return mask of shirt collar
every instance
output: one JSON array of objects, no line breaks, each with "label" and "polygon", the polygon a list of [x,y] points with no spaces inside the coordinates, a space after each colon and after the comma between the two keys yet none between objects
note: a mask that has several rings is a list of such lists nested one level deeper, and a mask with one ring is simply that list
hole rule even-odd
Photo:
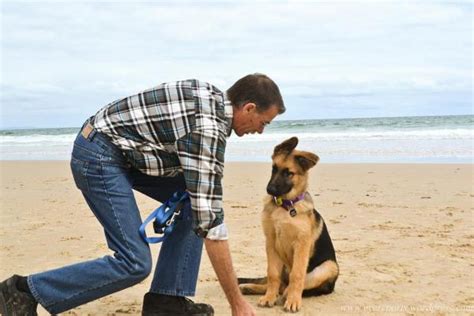
[{"label": "shirt collar", "polygon": [[227,123],[227,136],[230,136],[232,132],[233,111],[233,107],[230,101],[228,100],[226,95],[224,93],[224,103],[225,115]]}]

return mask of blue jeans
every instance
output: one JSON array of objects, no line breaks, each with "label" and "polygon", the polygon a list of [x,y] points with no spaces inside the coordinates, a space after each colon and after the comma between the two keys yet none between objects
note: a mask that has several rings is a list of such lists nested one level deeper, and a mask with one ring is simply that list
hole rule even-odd
[{"label": "blue jeans", "polygon": [[[152,260],[149,246],[140,238],[139,229],[142,222],[132,189],[139,191],[161,202],[169,198],[175,191],[186,189],[183,176],[171,178],[148,176],[133,169],[118,148],[104,135],[93,131],[86,140],[80,133],[75,141],[71,161],[71,168],[76,185],[82,192],[90,208],[103,227],[108,246],[113,252],[113,256],[109,255],[99,258],[28,276],[28,283],[34,297],[47,311],[53,314],[59,313],[131,286],[145,279],[152,271]],[[172,234],[162,244],[150,291],[156,293],[180,296],[194,296],[202,251],[203,240],[194,233],[192,215],[187,213],[184,218],[176,224]]]}]

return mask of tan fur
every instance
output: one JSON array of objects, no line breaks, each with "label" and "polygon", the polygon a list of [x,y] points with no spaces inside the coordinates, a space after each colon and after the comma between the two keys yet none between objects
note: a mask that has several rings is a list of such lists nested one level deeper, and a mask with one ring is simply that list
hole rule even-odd
[{"label": "tan fur", "polygon": [[[302,303],[302,290],[316,288],[328,280],[337,278],[339,271],[337,263],[331,260],[325,261],[310,272],[306,273],[310,257],[318,249],[314,249],[315,242],[321,234],[324,222],[316,220],[313,212],[314,206],[311,196],[306,193],[305,200],[297,202],[294,206],[298,216],[291,217],[287,209],[276,205],[271,195],[267,196],[264,201],[264,208],[262,214],[262,225],[266,240],[267,266],[267,275],[266,284],[242,284],[240,288],[244,294],[266,294],[259,299],[259,306],[273,307],[279,301],[283,302],[285,310],[294,312],[300,310]],[[273,164],[281,168],[286,168],[293,173],[292,179],[293,185],[290,191],[281,198],[292,200],[308,189],[308,169],[315,165],[319,158],[311,153],[294,150],[295,144],[288,144],[291,139],[274,148]],[[282,288],[282,272],[286,269],[289,273],[289,281],[287,288]],[[298,162],[297,156],[304,160],[302,164]]]}]

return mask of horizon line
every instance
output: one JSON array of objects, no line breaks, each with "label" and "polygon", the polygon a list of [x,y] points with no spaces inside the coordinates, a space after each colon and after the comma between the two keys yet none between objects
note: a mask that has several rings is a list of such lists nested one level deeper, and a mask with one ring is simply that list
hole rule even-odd
[{"label": "horizon line", "polygon": [[[421,115],[399,116],[383,116],[363,117],[365,116],[359,117],[352,117],[330,118],[321,118],[299,119],[276,119],[272,122],[279,122],[300,121],[307,121],[312,120],[316,121],[331,120],[340,120],[363,119],[379,119],[388,118],[392,119],[399,118],[407,118],[438,117],[445,117],[468,116],[474,116],[474,113],[470,113],[468,114],[457,114],[435,115]],[[80,128],[80,126],[68,126],[58,127],[60,126],[52,127],[25,126],[21,126],[17,127],[0,127],[0,131],[17,130],[40,129],[52,129],[65,128],[63,129],[70,128]]]}]

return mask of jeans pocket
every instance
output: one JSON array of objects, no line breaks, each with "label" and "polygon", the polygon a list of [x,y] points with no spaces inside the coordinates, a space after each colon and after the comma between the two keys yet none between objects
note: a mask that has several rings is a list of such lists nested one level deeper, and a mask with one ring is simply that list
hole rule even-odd
[{"label": "jeans pocket", "polygon": [[87,171],[88,167],[88,162],[82,161],[72,157],[71,160],[70,164],[74,180],[77,187],[82,191],[87,191],[88,189]]}]

